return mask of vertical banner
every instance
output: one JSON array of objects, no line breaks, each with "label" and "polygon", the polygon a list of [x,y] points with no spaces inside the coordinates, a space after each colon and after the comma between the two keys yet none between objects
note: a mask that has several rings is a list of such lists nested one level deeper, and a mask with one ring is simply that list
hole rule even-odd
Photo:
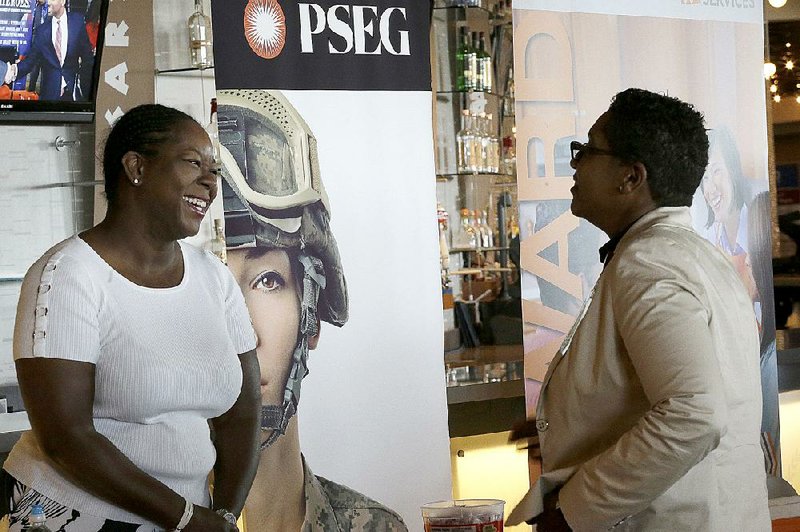
[{"label": "vertical banner", "polygon": [[422,503],[450,498],[449,450],[443,358],[443,342],[433,154],[429,38],[430,12],[413,0],[381,0],[361,6],[359,2],[276,0],[212,1],[219,134],[228,264],[244,293],[259,340],[258,353],[262,375],[262,447],[259,470],[245,510],[245,525],[249,531],[310,529],[331,530],[420,530]]},{"label": "vertical banner", "polygon": [[521,236],[525,365],[528,412],[533,413],[547,366],[601,271],[597,250],[608,238],[588,222],[575,218],[570,211],[572,176],[569,145],[572,140],[586,141],[588,129],[608,107],[614,94],[632,86],[670,95],[693,104],[705,117],[710,142],[709,163],[691,208],[694,227],[732,261],[751,297],[760,328],[763,395],[762,441],[767,471],[773,475],[780,475],[775,324],[772,283],[766,116],[763,80],[763,32],[761,3],[750,0],[735,2],[704,2],[684,0],[620,1],[611,3],[594,0],[579,3],[563,0],[514,0],[514,23],[520,227],[532,228]]},{"label": "vertical banner", "polygon": [[[153,20],[153,0],[139,0],[135,3],[131,2],[111,0],[109,4],[106,25],[104,29],[104,40],[100,76],[96,101],[95,133],[98,141],[103,141],[112,123],[126,111],[138,105],[153,102],[155,97],[154,81],[155,63]],[[102,185],[95,188],[95,224],[105,217],[106,203]],[[99,181],[103,179],[101,165],[97,164],[95,170],[95,179]],[[132,50],[136,50],[136,55],[132,55]]]}]

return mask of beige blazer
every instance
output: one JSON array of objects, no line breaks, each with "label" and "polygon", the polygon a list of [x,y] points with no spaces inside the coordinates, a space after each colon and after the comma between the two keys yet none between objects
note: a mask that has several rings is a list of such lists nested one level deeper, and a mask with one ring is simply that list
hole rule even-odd
[{"label": "beige blazer", "polygon": [[559,502],[567,521],[575,531],[609,530],[757,532],[770,530],[763,454],[760,445],[761,396],[759,366],[759,340],[753,306],[730,261],[692,229],[689,208],[658,208],[638,220],[625,234],[601,276],[571,341],[569,337],[549,365],[537,406],[537,422],[543,458],[543,475],[511,514],[509,525],[528,520],[542,512],[542,496],[561,485]]}]

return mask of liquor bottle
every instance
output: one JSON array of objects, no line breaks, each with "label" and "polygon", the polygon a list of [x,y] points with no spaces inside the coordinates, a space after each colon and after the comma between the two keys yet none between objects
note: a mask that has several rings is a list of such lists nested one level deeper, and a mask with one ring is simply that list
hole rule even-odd
[{"label": "liquor bottle", "polygon": [[494,236],[493,231],[491,227],[488,222],[488,213],[486,210],[482,210],[481,226],[486,236],[486,240],[483,246],[487,248],[494,247]]},{"label": "liquor bottle", "polygon": [[475,86],[475,73],[472,69],[473,64],[469,60],[469,55],[471,52],[470,42],[466,27],[460,25],[459,30],[459,40],[456,52],[456,90],[462,92],[474,90]]},{"label": "liquor bottle", "polygon": [[473,47],[477,44],[477,78],[476,86],[480,88],[476,90],[486,91],[488,92],[492,90],[492,59],[486,50],[484,33],[479,31],[478,36],[477,43],[473,43]]},{"label": "liquor bottle", "polygon": [[31,512],[28,518],[29,527],[24,530],[29,532],[51,532],[51,530],[46,523],[47,519],[43,507],[39,504],[34,504],[31,510]]},{"label": "liquor bottle", "polygon": [[490,153],[490,137],[487,117],[485,113],[480,113],[477,118],[478,124],[477,131],[480,141],[480,152],[481,154],[478,172],[491,172],[490,167],[491,154]]},{"label": "liquor bottle", "polygon": [[437,203],[437,217],[439,233],[440,263],[443,279],[447,277],[445,273],[449,270],[450,264],[448,239],[449,241],[448,218],[449,216],[446,210],[440,203]]},{"label": "liquor bottle", "polygon": [[482,167],[482,141],[479,123],[479,116],[469,114],[469,135],[467,139],[468,150],[467,171],[474,173],[480,172]]},{"label": "liquor bottle", "polygon": [[468,127],[469,121],[469,115],[467,110],[463,110],[461,120],[461,128],[456,136],[457,146],[457,173],[463,173],[468,171],[469,161],[469,131]]},{"label": "liquor bottle", "polygon": [[509,135],[503,138],[503,154],[502,158],[503,166],[503,173],[510,175],[516,175],[516,161],[514,141],[514,135]]},{"label": "liquor bottle", "polygon": [[211,66],[212,62],[212,48],[211,25],[210,20],[203,12],[202,4],[201,0],[195,0],[195,10],[188,20],[190,56],[192,66],[196,68],[206,68]]},{"label": "liquor bottle", "polygon": [[461,218],[458,231],[454,237],[454,247],[464,249],[473,249],[477,247],[477,238],[474,229],[471,224],[470,219],[470,211],[465,208],[460,211]]},{"label": "liquor bottle", "polygon": [[[471,38],[467,36],[467,42],[472,42],[464,56],[465,72],[465,82],[470,87],[466,90],[481,90],[478,86],[478,50],[476,45],[477,33],[473,32]],[[469,81],[466,80],[469,76]]]},{"label": "liquor bottle", "polygon": [[437,202],[437,219],[440,231],[445,235],[445,239],[448,249],[450,246],[452,241],[452,237],[449,225],[449,215],[448,211],[444,208],[440,202]]},{"label": "liquor bottle", "polygon": [[212,144],[215,162],[220,162],[220,151],[218,127],[217,108],[217,99],[212,97],[210,107],[210,120],[208,126],[205,128]]},{"label": "liquor bottle", "polygon": [[214,234],[212,239],[209,243],[208,249],[224,263],[227,263],[226,245],[223,225],[221,219],[214,219],[213,225],[214,229]]},{"label": "liquor bottle", "polygon": [[515,92],[513,68],[512,66],[509,70],[505,93],[503,97],[503,116],[510,117],[515,115]]},{"label": "liquor bottle", "polygon": [[499,139],[495,133],[496,129],[492,119],[493,119],[492,114],[487,115],[487,116],[487,133],[488,141],[487,154],[488,158],[487,167],[487,171],[491,173],[499,173],[500,169],[500,143]]},{"label": "liquor bottle", "polygon": [[477,248],[483,248],[488,247],[488,235],[484,226],[483,226],[479,211],[475,210],[472,213],[472,225],[477,237],[478,243]]}]

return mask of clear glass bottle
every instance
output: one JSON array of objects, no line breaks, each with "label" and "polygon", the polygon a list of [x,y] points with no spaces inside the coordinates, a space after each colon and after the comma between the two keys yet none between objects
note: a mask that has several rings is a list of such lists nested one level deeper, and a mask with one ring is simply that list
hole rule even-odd
[{"label": "clear glass bottle", "polygon": [[486,237],[483,247],[489,248],[494,247],[494,233],[488,221],[488,212],[483,209],[481,217],[481,226]]},{"label": "clear glass bottle", "polygon": [[513,67],[509,68],[509,72],[505,92],[503,99],[503,116],[510,117],[515,115],[515,92]]},{"label": "clear glass bottle", "polygon": [[462,249],[476,249],[478,241],[474,229],[471,224],[470,217],[470,211],[465,208],[460,211],[461,220],[458,231],[454,237],[454,247]]},{"label": "clear glass bottle", "polygon": [[503,173],[514,176],[516,175],[516,161],[514,139],[514,135],[509,135],[503,138],[503,150],[502,163],[503,161],[502,169]]},{"label": "clear glass bottle", "polygon": [[201,0],[195,0],[195,10],[188,20],[190,56],[191,65],[196,68],[206,68],[212,66],[212,44],[211,23],[209,17],[204,14]]},{"label": "clear glass bottle", "polygon": [[220,162],[220,152],[218,128],[217,107],[217,99],[212,97],[210,107],[210,121],[206,128],[206,131],[211,141],[213,149],[215,161]]},{"label": "clear glass bottle", "polygon": [[208,249],[224,263],[227,263],[226,245],[224,231],[224,227],[221,219],[214,219],[213,225],[214,229],[214,234],[212,239],[209,243]]},{"label": "clear glass bottle", "polygon": [[[477,41],[477,80],[476,85],[478,90],[490,92],[493,85],[492,59],[486,48],[484,33],[479,31]],[[476,43],[473,43],[474,48]]]},{"label": "clear glass bottle", "polygon": [[449,243],[450,239],[448,224],[449,215],[444,207],[439,203],[437,203],[437,217],[439,233],[439,237],[440,265],[442,272],[443,279],[447,277],[446,273],[450,267],[449,249],[450,247]]},{"label": "clear glass bottle", "polygon": [[34,504],[28,518],[29,527],[24,530],[30,532],[51,532],[51,530],[46,523],[47,519],[43,507],[39,504]]},{"label": "clear glass bottle", "polygon": [[493,121],[493,117],[490,113],[487,117],[487,132],[488,144],[487,155],[488,159],[487,164],[487,171],[491,173],[499,173],[500,169],[500,143],[499,139],[495,133],[496,127]]},{"label": "clear glass bottle", "polygon": [[480,143],[480,160],[478,166],[478,172],[490,172],[490,140],[487,116],[483,113],[480,113],[477,118],[477,133]]},{"label": "clear glass bottle", "polygon": [[471,79],[469,82],[469,90],[480,90],[478,86],[478,51],[476,46],[477,32],[472,32],[470,37],[467,38],[469,43],[471,40],[468,51],[464,54],[465,60],[465,75],[469,75]]},{"label": "clear glass bottle", "polygon": [[461,118],[461,128],[456,135],[457,149],[457,172],[460,173],[468,172],[470,156],[469,123],[470,118],[467,110],[463,110]]},{"label": "clear glass bottle", "polygon": [[480,172],[482,168],[482,139],[480,129],[480,117],[471,113],[469,116],[469,136],[467,140],[468,147],[469,145],[467,172],[477,173]]}]

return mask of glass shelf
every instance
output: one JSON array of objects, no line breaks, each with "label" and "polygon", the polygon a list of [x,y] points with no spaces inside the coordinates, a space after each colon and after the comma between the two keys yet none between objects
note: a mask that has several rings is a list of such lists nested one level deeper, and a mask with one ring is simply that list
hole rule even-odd
[{"label": "glass shelf", "polygon": [[186,67],[167,69],[156,69],[156,75],[165,74],[179,73],[196,72],[201,72],[207,70],[214,70],[214,65],[206,67]]},{"label": "glass shelf", "polygon": [[[505,178],[510,180],[515,180],[517,175],[503,173],[483,172],[456,172],[454,173],[446,173],[436,174],[437,180],[452,180],[453,178],[465,176],[488,177],[494,177]],[[516,185],[516,181],[512,182]]]},{"label": "glass shelf", "polygon": [[448,276],[476,275],[483,273],[494,273],[511,272],[516,269],[512,267],[481,267],[479,268],[464,268],[457,270],[448,271]]},{"label": "glass shelf", "polygon": [[503,98],[503,95],[494,91],[471,90],[467,91],[449,90],[445,90],[441,91],[437,91],[436,94],[441,96],[448,95],[456,94],[458,95],[481,94],[493,96],[499,98]]},{"label": "glass shelf", "polygon": [[435,2],[433,10],[471,10],[483,12],[487,14],[490,18],[494,18],[494,13],[484,7],[480,6],[460,6],[456,5],[452,6],[442,5],[442,0]]},{"label": "glass shelf", "polygon": [[477,252],[500,251],[505,251],[511,249],[508,247],[481,247],[479,248],[451,248],[449,251],[450,254],[453,254],[469,252]]}]

